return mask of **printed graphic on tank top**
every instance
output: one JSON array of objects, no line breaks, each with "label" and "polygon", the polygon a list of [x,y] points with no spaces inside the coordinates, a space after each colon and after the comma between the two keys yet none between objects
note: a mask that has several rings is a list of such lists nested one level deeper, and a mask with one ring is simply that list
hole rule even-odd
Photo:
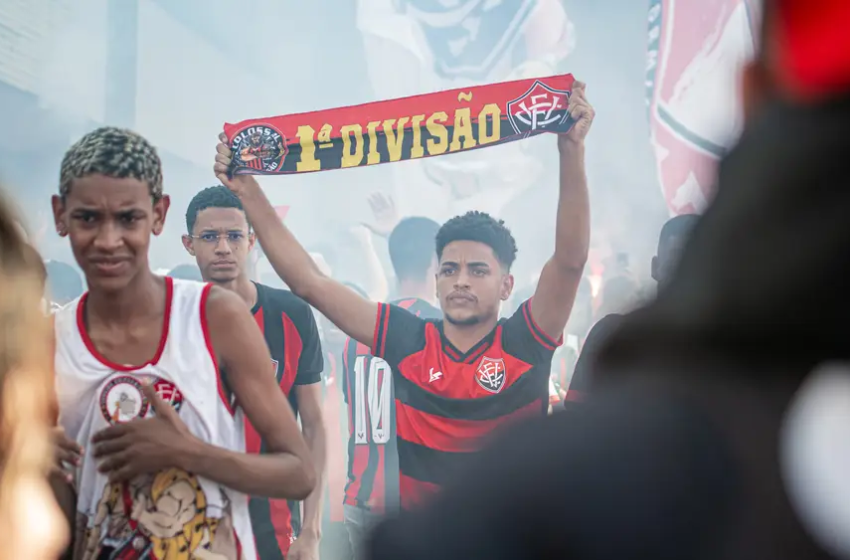
[{"label": "printed graphic on tank top", "polygon": [[206,324],[205,307],[210,285],[166,278],[167,295],[162,340],[153,359],[138,368],[112,363],[99,354],[88,337],[84,323],[85,295],[56,313],[56,385],[60,408],[60,426],[86,450],[75,476],[78,495],[74,560],[130,559],[189,560],[197,558],[224,560],[256,559],[246,496],[176,467],[121,483],[110,483],[105,475],[98,472],[91,445],[91,436],[108,426],[154,416],[153,408],[141,391],[144,384],[151,383],[162,400],[174,407],[190,432],[206,443],[244,453],[244,422],[241,411],[234,412],[222,395],[218,368],[210,346]]}]

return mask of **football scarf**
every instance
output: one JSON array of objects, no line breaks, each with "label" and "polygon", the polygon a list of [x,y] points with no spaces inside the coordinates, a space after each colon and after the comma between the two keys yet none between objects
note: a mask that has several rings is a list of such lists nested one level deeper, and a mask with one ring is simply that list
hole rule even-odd
[{"label": "football scarf", "polygon": [[547,132],[564,133],[574,124],[567,111],[574,78],[570,74],[544,78],[521,80],[445,91],[340,108],[244,121],[223,126],[233,152],[231,174],[277,175],[356,167],[421,158],[497,145]]}]

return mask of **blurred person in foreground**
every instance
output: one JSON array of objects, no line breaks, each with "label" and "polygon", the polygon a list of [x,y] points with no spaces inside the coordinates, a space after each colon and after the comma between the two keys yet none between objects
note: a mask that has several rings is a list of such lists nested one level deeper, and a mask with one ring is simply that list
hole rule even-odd
[{"label": "blurred person in foreground", "polygon": [[447,221],[439,230],[436,241],[436,253],[439,263],[435,286],[445,320],[425,320],[397,306],[369,301],[321,272],[291,232],[275,216],[273,208],[252,175],[228,176],[232,153],[223,134],[218,146],[214,170],[219,179],[239,196],[273,266],[289,286],[355,340],[370,347],[370,354],[386,361],[392,370],[396,401],[401,509],[411,509],[432,497],[455,472],[471,460],[482,439],[508,423],[530,416],[544,416],[548,408],[549,381],[552,355],[566,326],[587,258],[590,231],[588,194],[584,163],[585,143],[594,115],[582,83],[576,81],[567,110],[574,123],[570,131],[556,137],[560,163],[559,198],[554,235],[556,248],[544,267],[533,298],[521,305],[519,311],[503,322],[499,320],[500,305],[509,298],[514,284],[511,268],[517,252],[516,243],[505,224],[484,213],[472,211]]},{"label": "blurred person in foreground", "polygon": [[0,200],[0,310],[4,319],[0,327],[4,331],[0,341],[0,473],[0,534],[3,542],[0,548],[0,560],[56,560],[69,540],[69,529],[47,482],[53,461],[51,431],[55,418],[55,398],[52,390],[51,335],[49,320],[40,310],[44,281],[43,265],[38,254],[26,241],[6,200],[4,196]]},{"label": "blurred person in foreground", "polygon": [[[59,403],[59,420],[68,441],[60,441],[60,461],[77,492],[74,558],[153,558],[171,560],[210,557],[232,560],[257,558],[245,494],[302,500],[315,488],[315,477],[309,452],[290,408],[269,371],[271,357],[256,323],[240,297],[217,286],[156,276],[148,266],[151,237],[162,233],[170,201],[162,189],[162,164],[154,147],[137,133],[107,126],[90,132],[69,148],[62,160],[58,194],[52,197],[56,231],[68,239],[75,257],[85,276],[89,291],[54,314],[56,392]],[[245,418],[268,443],[268,454],[250,454],[245,451]],[[225,386],[234,392],[237,408],[223,391]]]},{"label": "blurred person in foreground", "polygon": [[[580,399],[589,391],[592,385],[594,364],[600,350],[608,339],[617,329],[624,319],[624,313],[608,313],[596,322],[590,330],[580,352],[564,402],[567,407],[570,403]],[[657,282],[659,290],[664,288],[672,276],[688,237],[700,218],[697,214],[684,214],[669,219],[662,227],[659,237],[657,255],[651,259],[651,278]],[[616,278],[608,282],[617,282]]]},{"label": "blurred person in foreground", "polygon": [[[786,473],[795,472],[783,454],[804,458],[805,447],[792,452],[785,433],[786,413],[803,381],[822,363],[850,360],[846,326],[849,309],[845,283],[850,271],[850,169],[845,165],[850,148],[850,37],[850,2],[778,0],[766,4],[765,36],[759,58],[745,68],[743,83],[747,126],[738,144],[722,161],[716,199],[697,224],[673,276],[653,304],[627,315],[598,356],[600,387],[586,402],[521,428],[480,455],[445,490],[430,507],[378,526],[370,546],[374,560],[551,558],[684,560],[697,558],[807,560],[847,557],[850,522],[826,526],[802,507]],[[847,442],[826,424],[818,437],[843,451],[843,485],[832,486],[836,501],[850,502],[846,482]],[[799,494],[822,498],[827,488],[811,478]],[[777,352],[777,347],[794,338],[795,348]],[[845,412],[850,389],[841,396]]]},{"label": "blurred person in foreground", "polygon": [[[317,325],[310,306],[289,291],[276,289],[250,280],[248,274],[250,252],[254,249],[255,237],[240,201],[230,190],[220,184],[202,190],[193,197],[185,211],[187,234],[182,235],[183,244],[188,253],[195,258],[203,280],[235,293],[246,303],[263,335],[270,352],[273,377],[281,392],[286,396],[296,418],[300,418],[301,428],[320,476],[324,476],[326,438],[322,410],[322,381],[323,360]],[[321,536],[322,484],[320,483],[303,504],[297,501],[275,500],[263,497],[252,497],[250,503],[251,520],[259,557],[265,559],[284,557],[293,560],[308,560],[317,557]],[[247,451],[251,453],[268,452],[268,444],[250,423],[245,422]],[[224,376],[223,389],[232,401],[233,391]]]},{"label": "blurred person in foreground", "polygon": [[[396,410],[390,366],[386,361],[371,354],[369,346],[348,338],[343,355],[343,393],[348,409],[349,425],[347,482],[345,487],[344,508],[345,524],[350,536],[351,546],[355,559],[362,558],[365,535],[387,511],[396,511],[399,503],[398,454],[396,436]],[[440,225],[430,219],[422,217],[407,217],[398,222],[388,235],[388,250],[397,283],[395,292],[398,298],[390,303],[398,306],[423,319],[439,319],[443,313],[432,304],[436,291],[436,238]]]}]

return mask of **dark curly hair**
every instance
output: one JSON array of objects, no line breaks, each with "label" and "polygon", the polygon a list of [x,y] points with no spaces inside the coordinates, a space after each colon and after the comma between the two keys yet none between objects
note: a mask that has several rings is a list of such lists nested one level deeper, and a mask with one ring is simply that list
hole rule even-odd
[{"label": "dark curly hair", "polygon": [[470,211],[465,214],[453,218],[447,221],[439,230],[436,237],[437,256],[441,259],[443,251],[448,244],[455,241],[475,241],[488,245],[493,251],[500,264],[509,270],[516,258],[517,250],[516,243],[509,229],[504,225],[504,221],[495,219],[487,213],[476,211]]},{"label": "dark curly hair", "polygon": [[[192,233],[199,212],[208,208],[234,208],[244,212],[243,205],[237,196],[225,186],[221,185],[216,185],[204,189],[197,193],[190,202],[187,208],[186,215],[186,222],[188,233]],[[251,228],[250,221],[248,221],[249,230]]]}]

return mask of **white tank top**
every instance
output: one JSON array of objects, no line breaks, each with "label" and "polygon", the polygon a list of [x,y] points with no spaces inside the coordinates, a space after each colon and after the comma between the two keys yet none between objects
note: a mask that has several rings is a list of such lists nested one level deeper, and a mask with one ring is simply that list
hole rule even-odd
[{"label": "white tank top", "polygon": [[78,495],[74,560],[124,559],[188,560],[198,558],[228,560],[256,558],[246,496],[208,480],[175,468],[124,483],[110,484],[105,476],[97,472],[97,463],[92,456],[91,436],[110,425],[150,416],[153,412],[141,392],[141,381],[151,381],[162,399],[176,407],[181,419],[195,436],[212,445],[244,453],[244,420],[240,411],[234,415],[221,397],[217,364],[210,346],[204,310],[210,286],[202,283],[166,278],[167,296],[164,333],[156,356],[148,363],[135,368],[109,362],[96,351],[84,328],[84,295],[55,313],[56,353],[55,358],[56,386],[60,410],[60,426],[86,450],[81,465],[75,473]]}]

